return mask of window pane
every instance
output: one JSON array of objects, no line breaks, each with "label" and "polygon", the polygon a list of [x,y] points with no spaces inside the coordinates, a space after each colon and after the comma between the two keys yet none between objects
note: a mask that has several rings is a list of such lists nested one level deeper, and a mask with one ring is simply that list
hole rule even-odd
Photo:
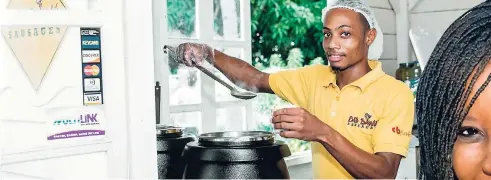
[{"label": "window pane", "polygon": [[[173,49],[166,50],[167,54],[167,62],[169,66],[169,86],[168,84],[169,92],[169,103],[171,106],[180,105],[201,104],[201,74],[199,70],[195,68],[191,68],[177,62],[175,58],[176,55]],[[174,43],[169,46],[178,47]]]},{"label": "window pane", "polygon": [[196,5],[195,0],[167,0],[167,6],[168,28],[168,32],[170,37],[177,38],[196,38],[195,28],[196,24]]},{"label": "window pane", "polygon": [[201,117],[201,112],[186,112],[182,113],[172,113],[170,116],[170,122],[171,122],[175,123],[173,125],[180,127],[183,127],[187,129],[194,128],[196,128],[198,132],[195,133],[199,134],[202,130],[201,129],[202,122]]},{"label": "window pane", "polygon": [[[278,105],[286,105],[291,104],[272,94],[259,94],[253,101],[253,115],[252,119],[256,122],[252,123],[255,125],[250,129],[253,130],[267,131],[271,132],[274,131],[273,125],[270,121],[272,116],[272,108]],[[286,142],[293,153],[301,152],[310,149],[310,145],[308,142],[295,139],[288,139],[280,137],[278,134],[275,138]]]},{"label": "window pane", "polygon": [[217,120],[217,131],[241,131],[246,118],[245,107],[237,106],[238,107],[221,108],[216,110]]},{"label": "window pane", "polygon": [[214,38],[220,40],[241,40],[242,36],[241,13],[240,0],[214,0],[214,31],[215,33]]},{"label": "window pane", "polygon": [[[230,95],[230,90],[221,84],[217,82],[215,82],[215,86],[216,92],[215,90],[216,101],[219,102],[229,101],[240,100]],[[242,59],[244,58],[243,49],[241,48],[217,48],[217,50],[218,50],[225,53],[226,54],[237,58]],[[229,80],[219,71],[215,69],[214,71],[216,75],[223,79],[224,80],[240,90],[242,90],[240,87],[234,84]]]},{"label": "window pane", "polygon": [[169,76],[169,102],[171,106],[178,105],[182,105],[197,104],[201,103],[201,80],[200,73],[197,69],[179,66],[178,66],[173,70],[171,66],[171,72]]}]

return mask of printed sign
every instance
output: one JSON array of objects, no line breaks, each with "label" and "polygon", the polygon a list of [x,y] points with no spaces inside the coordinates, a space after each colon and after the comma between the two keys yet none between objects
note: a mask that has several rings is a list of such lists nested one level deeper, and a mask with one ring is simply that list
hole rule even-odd
[{"label": "printed sign", "polygon": [[100,63],[100,51],[98,50],[82,50],[82,59],[83,63]]},{"label": "printed sign", "polygon": [[103,89],[102,68],[100,28],[80,28],[81,40],[81,47],[82,71],[83,95],[83,99],[84,105],[98,105],[103,104]]},{"label": "printed sign", "polygon": [[[38,90],[41,85],[44,81],[46,75],[50,68],[51,63],[58,50],[67,29],[67,26],[31,26],[18,25],[14,26],[2,26],[1,31],[10,49],[17,60],[34,89]],[[6,9],[27,10],[63,10],[67,9],[62,0],[10,0]]]},{"label": "printed sign", "polygon": [[101,136],[105,135],[105,116],[104,111],[99,109],[77,108],[64,108],[62,109],[47,113],[51,120],[47,122],[48,129],[47,138],[48,141],[55,140],[65,139],[86,137],[91,136]]},{"label": "printed sign", "polygon": [[84,93],[84,104],[87,105],[98,105],[103,104],[102,101],[102,93]]},{"label": "printed sign", "polygon": [[88,92],[99,91],[101,90],[100,83],[100,79],[98,78],[87,78],[85,79],[84,80],[84,91]]}]

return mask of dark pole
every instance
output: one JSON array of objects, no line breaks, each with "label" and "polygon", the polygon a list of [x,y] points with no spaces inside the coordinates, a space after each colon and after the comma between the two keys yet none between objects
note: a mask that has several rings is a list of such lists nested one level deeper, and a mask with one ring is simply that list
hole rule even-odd
[{"label": "dark pole", "polygon": [[156,119],[156,123],[157,125],[160,124],[160,108],[161,92],[161,87],[159,81],[156,81],[155,90],[155,103]]}]

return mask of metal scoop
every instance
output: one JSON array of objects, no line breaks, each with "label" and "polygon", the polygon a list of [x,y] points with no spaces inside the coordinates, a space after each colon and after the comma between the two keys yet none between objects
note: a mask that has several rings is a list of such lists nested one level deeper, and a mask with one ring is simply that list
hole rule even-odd
[{"label": "metal scoop", "polygon": [[[227,88],[231,91],[231,96],[237,98],[246,100],[254,98],[257,96],[256,94],[248,91],[241,91],[231,85],[218,77],[214,74],[204,67],[199,65],[196,65],[196,69],[197,68],[204,73]],[[175,47],[171,47],[171,46],[166,45],[164,46],[164,50],[168,55],[170,60],[178,61],[176,59]]]}]

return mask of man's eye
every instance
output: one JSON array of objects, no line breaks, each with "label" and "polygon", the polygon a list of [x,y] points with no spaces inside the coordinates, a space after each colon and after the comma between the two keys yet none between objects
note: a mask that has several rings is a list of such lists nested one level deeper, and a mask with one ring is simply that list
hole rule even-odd
[{"label": "man's eye", "polygon": [[351,35],[350,32],[342,32],[341,36],[345,37],[349,37]]}]

